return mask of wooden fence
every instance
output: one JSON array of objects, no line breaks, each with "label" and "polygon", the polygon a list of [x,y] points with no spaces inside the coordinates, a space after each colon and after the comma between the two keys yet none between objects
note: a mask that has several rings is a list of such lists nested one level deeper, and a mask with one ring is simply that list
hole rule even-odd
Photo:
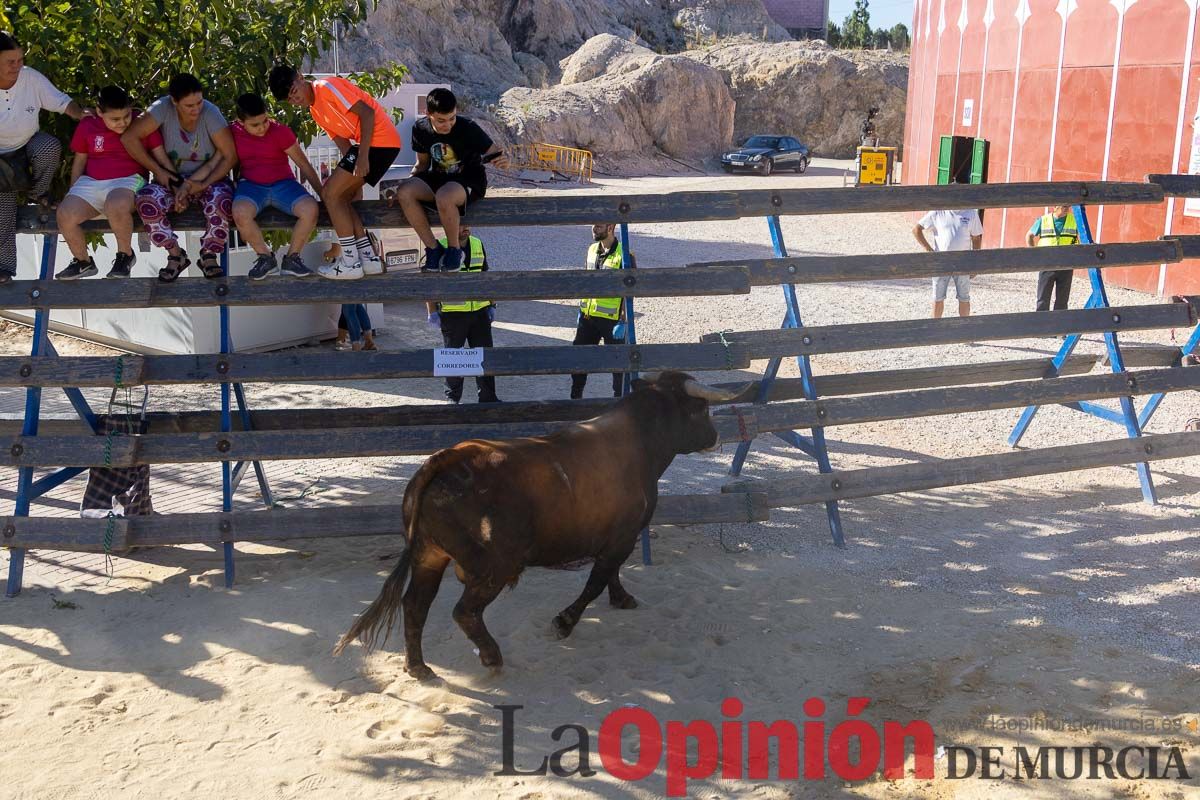
[{"label": "wooden fence", "polygon": [[[27,388],[26,414],[0,423],[8,442],[8,466],[18,469],[17,513],[0,521],[0,543],[11,549],[8,595],[19,591],[21,556],[26,548],[117,552],[130,546],[221,542],[226,548],[227,580],[232,581],[232,542],[399,533],[397,506],[229,512],[239,468],[258,461],[425,454],[468,438],[540,435],[605,409],[608,400],[519,402],[495,406],[232,410],[230,396],[243,382],[380,379],[433,376],[433,351],[424,349],[379,353],[229,353],[176,356],[58,357],[47,347],[46,322],[50,309],[221,306],[224,343],[228,343],[227,306],[474,298],[533,299],[615,296],[626,298],[631,321],[634,297],[741,295],[756,286],[781,286],[792,324],[781,330],[712,333],[698,342],[639,344],[634,330],[627,346],[491,348],[484,357],[485,372],[494,375],[663,370],[722,371],[770,358],[772,366],[742,402],[713,409],[720,440],[741,445],[731,473],[739,474],[744,451],[758,435],[775,434],[816,458],[822,474],[733,480],[712,494],[663,496],[654,520],[657,525],[766,520],[770,507],[825,502],[833,526],[838,502],[851,498],[1200,454],[1200,432],[1145,437],[1135,416],[1129,428],[1132,398],[1200,388],[1200,369],[1181,369],[1190,346],[1121,349],[1120,332],[1197,326],[1200,304],[1193,301],[1110,308],[1103,293],[1103,268],[1175,262],[1200,251],[1200,243],[1185,237],[1143,242],[931,254],[788,257],[777,224],[779,215],[923,210],[935,208],[1158,203],[1167,195],[1200,195],[1196,178],[1158,175],[1152,182],[867,187],[490,199],[472,212],[474,225],[560,225],[612,220],[628,244],[628,224],[766,216],[772,223],[777,257],[620,272],[567,270],[466,274],[395,274],[354,283],[184,279],[168,285],[151,278],[63,283],[50,280],[56,231],[30,209],[21,210],[21,230],[46,236],[41,279],[0,286],[0,306],[37,311],[32,356],[0,358],[0,383]],[[824,429],[883,420],[1052,404],[1065,404],[1126,424],[1125,439],[845,472],[832,471],[824,443]],[[1087,268],[1094,293],[1086,308],[1066,311],[803,327],[795,287],[831,281],[879,281],[957,273],[987,274]],[[88,467],[220,462],[224,473],[224,512],[100,520],[27,516],[36,496]],[[1071,333],[1057,357],[815,376],[808,359],[822,354]],[[79,387],[208,383],[222,386],[221,412],[151,413],[142,436],[101,436],[104,420],[82,404]],[[49,386],[66,388],[83,420],[39,420],[40,392]],[[398,211],[375,203],[359,204],[368,227],[406,227]],[[1073,355],[1070,349],[1081,332],[1103,333],[1108,346],[1104,357]],[[796,357],[803,377],[775,379],[780,359]],[[263,214],[265,227],[291,225],[283,216]],[[199,218],[183,214],[177,229],[199,229]],[[1094,405],[1106,397],[1120,400],[1122,413]],[[68,467],[34,481],[35,468]]]}]

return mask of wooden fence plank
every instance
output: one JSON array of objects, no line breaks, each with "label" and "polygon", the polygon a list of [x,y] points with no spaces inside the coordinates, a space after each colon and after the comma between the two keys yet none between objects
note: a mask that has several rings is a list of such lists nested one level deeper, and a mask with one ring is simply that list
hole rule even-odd
[{"label": "wooden fence plank", "polygon": [[1085,245],[1067,248],[1015,248],[952,252],[820,256],[704,262],[688,265],[692,267],[744,267],[749,269],[751,283],[756,286],[776,285],[785,283],[810,284],[846,281],[871,281],[924,278],[954,274],[999,274],[1047,270],[1101,268],[1180,261],[1183,257],[1183,248],[1176,239],[1123,244]]},{"label": "wooden fence plank", "polygon": [[282,305],[324,303],[381,303],[408,300],[456,300],[486,298],[498,301],[592,297],[662,297],[749,294],[751,284],[745,266],[723,267],[642,269],[637,271],[583,270],[490,271],[485,273],[413,273],[395,274],[355,281],[277,279],[257,282],[242,276],[213,281],[202,278],[185,278],[166,284],[154,278],[75,281],[16,281],[0,288],[0,306],[7,308],[124,308]]},{"label": "wooden fence plank", "polygon": [[[471,207],[471,224],[475,229],[491,225],[522,226],[570,225],[592,225],[599,222],[672,222],[733,219],[740,215],[737,192],[725,191],[614,195],[598,193],[578,195],[567,195],[556,192],[536,196],[492,197]],[[374,229],[400,230],[410,228],[400,207],[387,207],[386,201],[354,202],[365,226]],[[18,211],[18,231],[32,233],[57,232],[53,217],[39,222],[36,207],[26,206]],[[203,215],[195,209],[171,217],[176,231],[195,231],[204,229]],[[259,226],[265,229],[291,229],[295,219],[273,210],[258,215]],[[109,230],[105,220],[84,223],[85,230]],[[326,229],[332,227],[323,205],[317,227]],[[434,226],[441,225],[435,212],[427,215]]]},{"label": "wooden fence plank", "polygon": [[957,343],[1093,332],[1135,330],[1192,326],[1196,321],[1196,308],[1188,302],[1140,306],[984,315],[962,318],[908,320],[714,334],[701,336],[701,342],[728,342],[731,354],[754,359],[938,345]]},{"label": "wooden fence plank", "polygon": [[[145,517],[132,517],[115,521],[114,552],[128,547],[232,542],[262,542],[383,535],[403,537],[403,513],[399,503],[348,507],[293,509],[228,513],[157,514]],[[5,517],[0,523],[0,546],[102,553],[107,520],[45,517]],[[748,499],[740,494],[694,495],[661,495],[652,522],[653,526],[762,521],[769,518],[766,493],[753,492]]]},{"label": "wooden fence plank", "polygon": [[1200,235],[1173,235],[1169,237],[1164,237],[1164,239],[1174,239],[1180,242],[1182,254],[1185,259],[1197,258],[1200,257]]},{"label": "wooden fence plank", "polygon": [[[359,428],[324,428],[318,435],[302,430],[281,430],[156,434],[108,439],[97,435],[14,437],[8,444],[8,467],[101,466],[128,467],[141,464],[287,460],[422,455],[471,439],[498,439],[546,435],[572,423],[563,419],[483,424],[420,425]],[[988,386],[939,388],[910,392],[740,407],[714,413],[713,421],[722,443],[751,439],[758,434],[819,426],[830,427],[860,423],[1150,394],[1200,388],[1200,369],[1167,369],[1029,381]]]},{"label": "wooden fence plank", "polygon": [[834,500],[843,500],[971,484],[1200,455],[1200,432],[1184,432],[1003,453],[910,464],[834,472],[829,474],[770,480],[738,480],[725,485],[723,492],[767,491],[771,507],[790,507]]},{"label": "wooden fence plank", "polygon": [[[588,225],[603,221],[636,223],[721,220],[746,216],[924,211],[933,208],[976,208],[1029,207],[1063,204],[1113,205],[1162,202],[1164,190],[1158,183],[1086,182],[1056,182],[934,186],[897,186],[724,191],[615,195],[602,194],[493,197],[471,208],[471,222],[476,228],[491,225]],[[399,207],[388,208],[384,201],[360,201],[354,205],[367,228],[400,229],[409,227]],[[30,233],[57,232],[53,216],[40,220],[37,209],[27,205],[18,211],[18,231]],[[259,225],[266,229],[289,229],[295,220],[273,210],[259,216]],[[202,230],[203,222],[200,212],[190,210],[174,217],[174,230]],[[88,230],[108,230],[105,221],[84,223]],[[330,228],[327,214],[322,207],[319,227]]]},{"label": "wooden fence plank", "polygon": [[[250,412],[253,430],[287,430],[424,425],[459,425],[588,419],[606,411],[616,400],[596,398],[584,400],[513,401],[500,404],[432,405],[403,405],[371,407],[254,409]],[[1055,377],[1050,357],[816,376],[818,397],[828,397]],[[147,434],[220,431],[220,417],[217,411],[147,413]],[[1178,361],[1179,349],[1171,346],[1125,346],[1122,351],[1127,367],[1169,367]],[[39,428],[39,435],[77,435],[91,432],[77,416],[50,418],[43,416]],[[1105,356],[1071,355],[1058,372],[1059,377],[1086,373],[1107,360]],[[770,401],[804,399],[802,381],[797,378],[779,378],[772,384]],[[0,418],[0,437],[19,437],[23,424],[22,417]],[[716,383],[717,388],[746,391],[746,403],[757,391],[759,381]],[[240,415],[233,416],[234,430],[241,430]]]},{"label": "wooden fence plank", "polygon": [[1150,174],[1146,176],[1147,182],[1161,186],[1166,196],[1187,197],[1200,197],[1200,176],[1187,174]]},{"label": "wooden fence plank", "polygon": [[[386,352],[231,354],[140,356],[122,356],[122,386],[235,382],[338,381],[424,377],[433,377],[433,349]],[[619,345],[520,347],[488,348],[484,356],[484,369],[488,375],[531,375],[669,370],[698,371],[746,368],[750,357],[729,352],[719,344],[649,344],[645,345]],[[83,387],[110,387],[116,385],[116,357],[7,357],[0,357],[0,385]]]},{"label": "wooden fence plank", "polygon": [[[1027,381],[986,386],[936,388],[900,393],[834,398],[825,400],[789,402],[746,407],[754,418],[743,423],[744,427],[757,433],[821,426],[829,427],[879,421],[933,416],[1131,396],[1136,396],[1200,388],[1200,369],[1165,368],[1131,373],[1117,373]],[[735,430],[727,420],[737,412],[731,409],[714,412],[720,427]]]},{"label": "wooden fence plank", "polygon": [[1157,184],[1126,182],[1064,182],[1044,183],[1015,183],[890,186],[864,186],[845,188],[808,188],[742,192],[737,195],[741,216],[786,215],[804,215],[922,211],[937,208],[974,208],[1031,207],[1082,204],[1089,205],[1159,203],[1164,199],[1163,188]]}]

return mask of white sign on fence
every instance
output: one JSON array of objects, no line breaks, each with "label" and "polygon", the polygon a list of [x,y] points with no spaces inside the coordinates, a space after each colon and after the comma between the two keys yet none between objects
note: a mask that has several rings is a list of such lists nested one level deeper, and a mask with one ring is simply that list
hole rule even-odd
[{"label": "white sign on fence", "polygon": [[433,351],[433,372],[435,376],[484,376],[483,360],[484,354],[484,348],[438,348]]}]

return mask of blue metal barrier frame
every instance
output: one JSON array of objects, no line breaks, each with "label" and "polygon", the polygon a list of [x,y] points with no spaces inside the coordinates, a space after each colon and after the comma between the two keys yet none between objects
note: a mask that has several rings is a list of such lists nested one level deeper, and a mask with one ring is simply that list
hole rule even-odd
[{"label": "blue metal barrier frame", "polygon": [[[623,299],[625,316],[625,343],[632,346],[637,344],[636,326],[634,308],[634,300],[631,296]],[[632,269],[632,262],[630,251],[628,223],[619,223],[619,236],[622,253],[622,261],[621,270]],[[652,554],[648,527],[642,530],[640,536],[643,565],[652,565]],[[632,391],[632,381],[638,377],[638,371],[631,371],[624,374],[622,386],[622,396],[627,395]]]},{"label": "blue metal barrier frame", "polygon": [[[28,516],[32,501],[46,494],[72,478],[83,473],[87,469],[74,467],[60,468],[34,481],[32,467],[20,467],[18,471],[18,481],[14,512],[17,517]],[[58,355],[48,337],[50,308],[40,307],[35,310],[31,350],[31,357]],[[37,436],[40,422],[42,387],[27,387],[22,432],[23,437]],[[4,595],[9,598],[16,597],[22,590],[25,548],[9,549],[9,563]],[[88,402],[77,388],[65,387],[63,391],[80,417],[95,433],[99,433],[99,423]],[[43,238],[39,280],[52,280],[57,251],[57,235],[45,234]]]},{"label": "blue metal barrier frame", "polygon": [[[1120,412],[1092,402],[1075,402],[1062,405],[1105,421],[1124,425],[1128,438],[1138,438],[1142,435],[1143,417],[1147,422],[1161,400],[1159,394],[1153,408],[1148,404],[1142,415],[1138,415],[1131,396],[1119,397]],[[1101,269],[1091,268],[1087,270],[1092,290],[1084,308],[1110,308]],[[1125,373],[1125,364],[1116,332],[1109,331],[1103,334],[1111,370],[1115,373]],[[1008,444],[1015,448],[1028,429],[1039,406],[1029,406],[1023,410],[1008,439]],[[1136,465],[1144,501],[1152,505],[1159,503],[1148,464],[1144,462]],[[1074,205],[1072,209],[1079,235],[1079,244],[1095,244],[1085,209],[1082,205]],[[1054,378],[1057,374],[1081,338],[1080,334],[1070,334],[1052,360]]]},{"label": "blue metal barrier frame", "polygon": [[[816,460],[820,473],[827,474],[832,472],[823,427],[813,427],[811,437],[806,437],[794,431],[775,432],[775,436]],[[780,328],[787,329],[803,328],[795,285],[790,283],[783,286],[787,312]],[[833,542],[838,548],[846,548],[838,501],[831,500],[824,503]],[[760,382],[754,404],[759,405],[766,403],[782,362],[782,358],[772,358]],[[809,356],[803,355],[796,358],[801,375],[803,389],[806,399],[813,401],[818,399]],[[772,215],[767,217],[775,258],[788,258],[787,251],[778,215]],[[740,474],[753,441],[743,441],[738,444],[729,472],[732,477]]]},{"label": "blue metal barrier frame", "polygon": [[[232,433],[232,400],[236,401],[244,431],[252,430],[251,418],[242,383],[221,382],[221,433]],[[236,465],[225,459],[221,462],[222,476],[222,512],[231,512],[236,489],[247,466],[245,462],[240,462]],[[221,355],[228,355],[234,352],[231,337],[229,307],[223,303],[219,308],[220,348]],[[236,575],[234,542],[223,542],[224,575],[226,588],[232,588]],[[274,501],[262,463],[254,460],[252,464],[260,489],[261,497],[268,510],[274,507]],[[229,276],[229,252],[227,246],[221,253],[221,267],[225,276]]]},{"label": "blue metal barrier frame", "polygon": [[[70,467],[60,468],[35,481],[32,467],[20,467],[18,471],[18,487],[14,516],[28,516],[31,502],[86,471],[86,468]],[[251,420],[243,386],[239,383],[221,383],[221,432],[232,432],[231,393],[235,394],[243,429],[252,430]],[[37,308],[35,316],[31,357],[58,354],[48,338],[49,308]],[[28,387],[27,392],[22,437],[37,436],[40,419],[42,387]],[[17,597],[22,587],[25,549],[11,549],[5,592],[7,598]],[[76,411],[96,435],[101,433],[99,421],[79,389],[68,387],[63,390]],[[233,494],[236,487],[233,473],[243,471],[247,465],[240,463],[235,471],[229,461],[222,461],[222,510],[232,511]],[[43,247],[39,280],[51,280],[57,248],[57,235],[46,234],[43,238]],[[228,306],[220,305],[219,311],[221,354],[232,353]],[[261,461],[252,462],[264,503],[270,509],[275,504]],[[233,542],[226,542],[224,548],[225,586],[232,587],[235,574]],[[221,255],[222,267],[228,275],[228,248]]]}]

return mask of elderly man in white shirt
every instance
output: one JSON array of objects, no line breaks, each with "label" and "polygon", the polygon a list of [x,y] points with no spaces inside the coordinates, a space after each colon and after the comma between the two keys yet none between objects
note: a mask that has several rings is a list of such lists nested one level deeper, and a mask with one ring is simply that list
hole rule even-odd
[{"label": "elderly man in white shirt", "polygon": [[[914,237],[927,252],[939,252],[977,250],[981,247],[983,227],[976,209],[962,210],[940,210],[927,212],[912,229]],[[941,318],[950,281],[954,281],[960,317],[970,316],[970,275],[956,275],[944,275],[933,278],[933,318]],[[932,246],[926,236],[926,232],[931,230],[935,233]]]},{"label": "elderly man in white shirt", "polygon": [[60,91],[40,72],[24,65],[24,51],[9,34],[0,33],[0,162],[0,284],[11,282],[16,270],[15,219],[18,193],[22,193],[41,206],[46,215],[54,208],[49,196],[50,185],[61,158],[61,143],[53,136],[39,130],[39,111],[44,110],[66,114],[78,121],[86,113],[72,98]]}]

